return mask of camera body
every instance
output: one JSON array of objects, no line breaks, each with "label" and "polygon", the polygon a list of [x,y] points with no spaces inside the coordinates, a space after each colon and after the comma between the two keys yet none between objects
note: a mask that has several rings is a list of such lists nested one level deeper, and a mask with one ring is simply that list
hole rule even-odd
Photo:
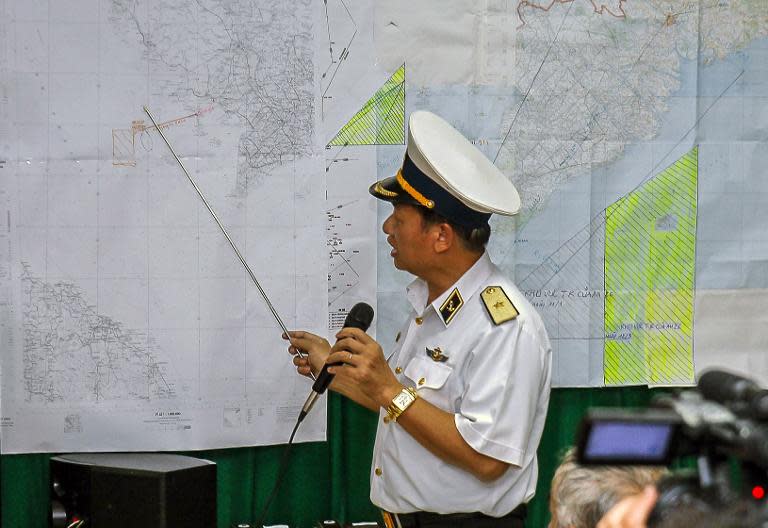
[{"label": "camera body", "polygon": [[764,497],[768,484],[768,413],[764,412],[768,398],[768,393],[749,380],[724,371],[714,371],[702,375],[696,388],[656,398],[650,409],[595,408],[588,411],[582,420],[577,435],[577,461],[583,465],[628,465],[681,466],[686,469],[674,471],[658,483],[659,498],[648,522],[649,527],[658,526],[672,514],[678,515],[681,510],[692,512],[701,517],[732,509],[734,504],[747,505],[750,519],[759,519],[753,526],[761,526],[768,521],[768,501]]}]

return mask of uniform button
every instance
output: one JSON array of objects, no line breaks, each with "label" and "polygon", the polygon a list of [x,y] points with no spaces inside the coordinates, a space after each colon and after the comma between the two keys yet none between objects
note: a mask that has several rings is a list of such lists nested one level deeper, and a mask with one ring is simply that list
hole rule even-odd
[{"label": "uniform button", "polygon": [[398,367],[400,366],[396,367],[395,372],[397,374],[403,373],[401,372],[403,371],[402,367]]},{"label": "uniform button", "polygon": [[401,336],[401,332],[398,332],[395,339],[395,342],[399,342],[399,340]]},{"label": "uniform button", "polygon": [[416,316],[415,321],[417,325],[421,325],[423,322],[423,318],[421,317],[417,317]]},{"label": "uniform button", "polygon": [[376,467],[375,470],[376,477],[377,476],[381,476],[382,474],[382,469],[380,467]]},{"label": "uniform button", "polygon": [[425,384],[426,380],[424,377],[423,377],[418,380],[418,385],[420,386]]}]

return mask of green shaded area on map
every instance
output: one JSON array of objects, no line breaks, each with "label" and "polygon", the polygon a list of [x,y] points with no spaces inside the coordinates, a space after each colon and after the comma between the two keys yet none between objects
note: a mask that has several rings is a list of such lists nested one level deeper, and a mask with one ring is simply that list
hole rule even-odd
[{"label": "green shaded area on map", "polygon": [[405,143],[404,121],[405,117],[405,65],[403,64],[362,107],[347,123],[328,144],[328,146],[369,145],[401,145]]},{"label": "green shaded area on map", "polygon": [[697,146],[669,167],[614,203],[606,210],[605,241],[605,290],[610,293],[605,299],[605,331],[604,368],[606,385],[688,383],[693,381],[693,333],[698,152]]}]

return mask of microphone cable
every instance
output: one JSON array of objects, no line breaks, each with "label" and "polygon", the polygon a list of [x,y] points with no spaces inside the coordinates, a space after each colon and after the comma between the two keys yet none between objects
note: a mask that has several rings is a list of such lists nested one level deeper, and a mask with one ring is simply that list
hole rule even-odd
[{"label": "microphone cable", "polygon": [[[277,477],[272,490],[265,503],[256,523],[256,528],[262,528],[264,520],[281,484],[286,472],[289,455],[295,435],[300,425],[311,409],[321,394],[325,392],[334,376],[327,371],[329,366],[336,366],[342,363],[336,364],[325,364],[322,370],[316,379],[311,393],[298,416],[297,420],[280,460]],[[374,316],[373,308],[366,303],[361,302],[354,305],[350,310],[343,324],[343,328],[359,328],[365,332],[369,328]]]},{"label": "microphone cable", "polygon": [[287,444],[283,452],[278,468],[277,477],[273,488],[264,505],[257,521],[255,527],[261,528],[271,505],[282,483],[284,477],[286,473],[289,456],[295,435],[304,417],[300,417],[297,421],[294,427]]}]

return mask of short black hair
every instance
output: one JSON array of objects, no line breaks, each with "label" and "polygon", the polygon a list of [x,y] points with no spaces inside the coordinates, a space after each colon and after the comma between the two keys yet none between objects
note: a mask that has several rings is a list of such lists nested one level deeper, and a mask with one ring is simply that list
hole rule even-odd
[{"label": "short black hair", "polygon": [[487,223],[483,225],[470,227],[458,224],[447,219],[434,211],[420,206],[415,206],[420,213],[425,226],[430,226],[443,223],[449,224],[459,238],[465,249],[475,252],[483,252],[490,237],[491,231],[490,225]]}]

